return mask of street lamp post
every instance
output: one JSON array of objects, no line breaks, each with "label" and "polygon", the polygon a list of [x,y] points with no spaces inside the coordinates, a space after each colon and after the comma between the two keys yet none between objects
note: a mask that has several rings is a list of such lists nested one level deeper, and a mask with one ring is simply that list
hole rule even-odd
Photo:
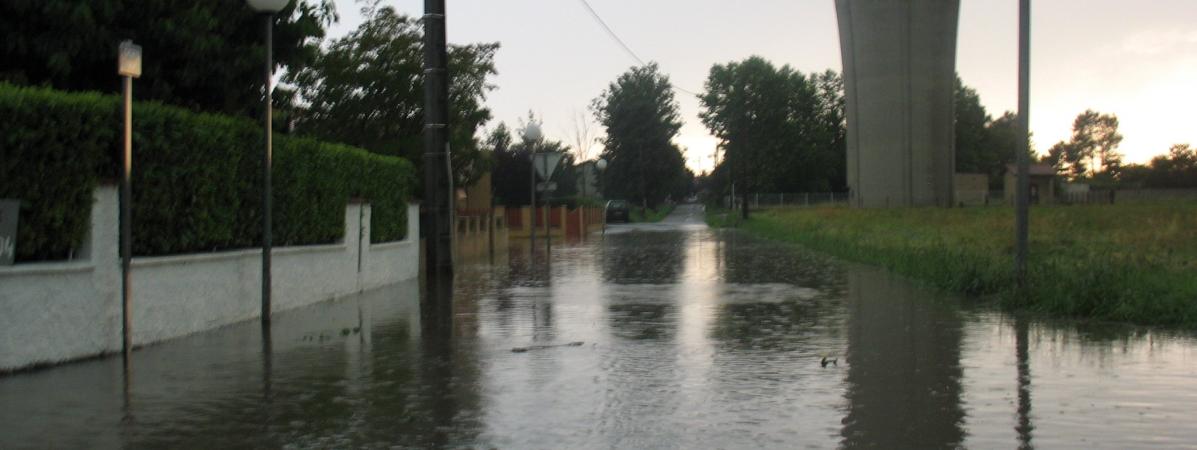
[{"label": "street lamp post", "polygon": [[530,242],[530,247],[534,252],[536,243],[536,170],[535,166],[536,158],[536,150],[542,137],[542,133],[539,125],[534,122],[530,122],[524,127],[523,136],[531,150],[529,158],[530,164],[530,212],[529,216]]},{"label": "street lamp post", "polygon": [[[603,172],[606,168],[608,163],[605,159],[599,158],[595,163],[595,167],[599,173]],[[604,202],[602,212],[602,233],[605,234],[606,216],[607,216],[606,209],[606,205]]]},{"label": "street lamp post", "polygon": [[120,248],[122,276],[121,290],[122,294],[122,345],[123,355],[127,364],[133,345],[131,331],[132,324],[131,297],[131,263],[132,255],[131,210],[132,197],[131,182],[132,160],[132,97],[133,79],[141,75],[141,47],[127,40],[120,43],[118,50],[118,73],[122,78],[123,116],[123,144],[120,201]]},{"label": "street lamp post", "polygon": [[264,111],[263,115],[264,129],[263,175],[262,198],[263,217],[262,228],[262,276],[261,321],[264,326],[270,324],[271,308],[271,264],[272,242],[272,108],[271,101],[273,82],[273,44],[272,27],[275,13],[286,7],[290,0],[247,0],[248,6],[262,14],[265,32],[265,46]]}]

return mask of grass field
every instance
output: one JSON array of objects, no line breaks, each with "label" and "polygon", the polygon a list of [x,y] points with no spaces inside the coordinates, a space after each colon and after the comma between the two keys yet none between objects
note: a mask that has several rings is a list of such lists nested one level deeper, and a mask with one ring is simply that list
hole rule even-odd
[{"label": "grass field", "polygon": [[[1175,203],[1037,207],[1032,209],[1027,289],[1020,291],[1013,287],[1013,211],[1005,207],[884,209],[854,209],[841,207],[755,211],[752,218],[735,226],[765,237],[792,242],[850,260],[877,265],[948,290],[973,295],[996,295],[1004,305],[1064,316],[1153,324],[1197,326],[1197,202]],[[712,210],[707,219],[714,226],[729,226],[732,215]]]},{"label": "grass field", "polygon": [[662,205],[655,209],[647,209],[642,215],[640,208],[634,206],[630,208],[629,218],[630,222],[659,222],[667,216],[674,209],[674,205]]}]

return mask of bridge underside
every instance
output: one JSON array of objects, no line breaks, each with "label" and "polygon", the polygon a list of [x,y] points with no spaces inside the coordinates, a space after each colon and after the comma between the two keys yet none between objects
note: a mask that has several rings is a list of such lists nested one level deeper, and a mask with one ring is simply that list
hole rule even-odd
[{"label": "bridge underside", "polygon": [[836,0],[846,92],[847,140],[847,173],[853,205],[860,207],[952,206],[954,162],[954,106],[955,58],[959,0]]}]

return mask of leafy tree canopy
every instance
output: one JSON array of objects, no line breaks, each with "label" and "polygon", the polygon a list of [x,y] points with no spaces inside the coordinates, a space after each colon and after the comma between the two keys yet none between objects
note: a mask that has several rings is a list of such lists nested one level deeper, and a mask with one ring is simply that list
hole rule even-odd
[{"label": "leafy tree canopy", "polygon": [[734,180],[737,192],[746,196],[751,192],[825,192],[844,188],[846,158],[843,83],[837,73],[830,71],[808,77],[787,65],[779,68],[763,58],[754,56],[742,61],[714,65],[710,70],[703,95],[699,98],[702,109],[700,116],[703,122],[721,142],[723,160],[713,173],[716,179],[728,176]]},{"label": "leafy tree canopy", "polygon": [[[307,105],[295,113],[298,132],[362,147],[376,153],[403,156],[418,164],[422,163],[423,145],[422,137],[424,100],[422,30],[418,21],[400,14],[390,7],[367,9],[368,19],[347,36],[333,41],[329,47],[317,55],[311,65],[288,75],[287,79],[295,84]],[[496,43],[449,46],[450,146],[456,183],[463,186],[470,184],[489,168],[489,158],[476,137],[477,130],[492,117],[484,103],[486,94],[494,88],[487,79],[495,74],[494,55],[500,45]]]},{"label": "leafy tree canopy", "polygon": [[1069,142],[1058,142],[1050,149],[1045,160],[1053,165],[1059,171],[1066,174],[1072,179],[1083,179],[1091,177],[1097,181],[1112,182],[1118,178],[1122,164],[1122,154],[1116,150],[1124,137],[1117,130],[1119,122],[1114,114],[1102,114],[1093,110],[1087,110],[1076,117],[1073,126],[1073,133]]},{"label": "leafy tree canopy", "polygon": [[[518,140],[504,123],[500,123],[489,135],[486,141],[486,147],[494,154],[494,168],[492,174],[492,185],[497,204],[512,206],[523,206],[531,203],[532,175],[531,161],[533,152],[559,152],[564,155],[552,177],[559,189],[551,194],[554,199],[566,199],[576,194],[575,182],[576,172],[574,156],[564,144],[558,141],[543,139],[533,141],[527,138],[524,131],[530,123],[540,123],[530,112],[527,122],[517,130]],[[543,200],[538,192],[538,204]],[[538,175],[536,181],[544,181]]]},{"label": "leafy tree canopy", "polygon": [[634,67],[621,75],[592,102],[592,109],[598,122],[605,128],[604,149],[601,157],[608,161],[607,169],[602,174],[601,183],[604,195],[610,198],[624,198],[653,208],[675,192],[688,173],[681,150],[672,141],[682,126],[671,83],[654,62],[644,66]]},{"label": "leafy tree canopy", "polygon": [[[42,85],[64,90],[89,90],[112,93],[121,86],[115,73],[117,43],[128,38],[143,47],[142,73],[134,91],[137,99],[150,99],[197,109],[232,114],[251,115],[261,110],[265,50],[262,18],[242,0],[210,0],[186,2],[166,0],[5,0],[0,3],[0,80],[22,85]],[[296,69],[304,67],[315,55],[326,26],[337,18],[331,0],[294,0],[274,18],[274,61],[279,68]]]}]

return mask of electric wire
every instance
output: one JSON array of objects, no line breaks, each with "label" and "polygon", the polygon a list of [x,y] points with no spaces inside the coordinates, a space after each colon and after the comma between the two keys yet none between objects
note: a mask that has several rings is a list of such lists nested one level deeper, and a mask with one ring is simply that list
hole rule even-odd
[{"label": "electric wire", "polygon": [[[587,0],[578,0],[589,13],[591,16],[622,49],[637,62],[641,65],[647,65],[644,60],[637,55],[610,27],[598,14],[591,6]],[[677,86],[670,82],[671,88],[690,95],[699,96],[697,93]]]}]

